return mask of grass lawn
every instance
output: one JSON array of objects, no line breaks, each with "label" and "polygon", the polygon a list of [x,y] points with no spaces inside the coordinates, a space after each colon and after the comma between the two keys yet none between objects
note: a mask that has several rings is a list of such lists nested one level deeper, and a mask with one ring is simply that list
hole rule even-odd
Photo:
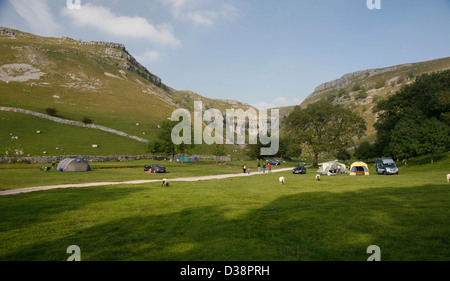
[{"label": "grass lawn", "polygon": [[[281,260],[366,260],[370,255],[365,253],[368,246],[377,245],[381,248],[381,260],[450,260],[449,238],[450,234],[450,187],[445,180],[450,158],[446,155],[432,166],[425,158],[410,160],[408,167],[401,166],[399,176],[372,175],[367,177],[352,177],[345,175],[324,178],[319,182],[314,180],[314,170],[305,175],[294,175],[290,172],[195,182],[173,182],[169,188],[162,188],[158,183],[84,188],[59,189],[0,197],[0,260],[65,260],[70,256],[66,252],[68,245],[80,246],[82,260]],[[281,175],[286,176],[286,185],[280,185],[277,178]]]},{"label": "grass lawn", "polygon": [[[142,160],[118,162],[91,162],[90,165],[93,170],[89,172],[71,173],[63,173],[55,171],[50,171],[44,172],[39,169],[43,166],[51,166],[51,164],[40,163],[36,164],[17,163],[11,164],[0,164],[0,190],[5,190],[30,187],[49,185],[113,181],[117,182],[122,181],[157,179],[164,177],[171,178],[189,177],[237,173],[242,172],[241,166],[243,162],[230,162],[225,165],[217,164],[212,160],[203,160],[196,162],[183,163],[164,161],[156,161],[146,159]],[[143,167],[150,164],[163,164],[167,169],[166,174],[154,174],[144,173]],[[246,161],[247,165],[252,168],[253,172],[257,171],[257,161]],[[295,165],[297,163],[287,163],[273,168],[273,170],[287,167]]]}]

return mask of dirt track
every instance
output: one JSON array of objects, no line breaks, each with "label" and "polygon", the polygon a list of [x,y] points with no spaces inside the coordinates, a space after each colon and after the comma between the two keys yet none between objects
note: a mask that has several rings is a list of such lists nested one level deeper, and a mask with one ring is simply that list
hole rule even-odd
[{"label": "dirt track", "polygon": [[[140,184],[156,182],[160,182],[160,179],[154,179],[152,180],[140,180],[120,182],[98,182],[92,183],[70,184],[56,185],[46,186],[32,187],[0,191],[0,196],[11,195],[36,191],[41,191],[59,188],[84,187],[106,186],[109,185],[132,184]],[[251,176],[256,175],[260,175],[263,173],[254,172],[249,174],[243,173],[229,174],[215,175],[194,177],[190,177],[169,179],[171,182],[184,181],[197,181],[204,180],[221,179],[233,177]],[[276,172],[288,171],[294,169],[291,167],[287,168],[272,170],[273,173]]]}]

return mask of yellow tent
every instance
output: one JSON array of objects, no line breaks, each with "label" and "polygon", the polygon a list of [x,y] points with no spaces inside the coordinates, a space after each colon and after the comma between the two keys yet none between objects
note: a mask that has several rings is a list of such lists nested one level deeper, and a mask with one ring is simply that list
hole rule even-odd
[{"label": "yellow tent", "polygon": [[350,171],[350,176],[359,175],[369,175],[369,172],[367,164],[363,162],[355,162],[351,164]]}]

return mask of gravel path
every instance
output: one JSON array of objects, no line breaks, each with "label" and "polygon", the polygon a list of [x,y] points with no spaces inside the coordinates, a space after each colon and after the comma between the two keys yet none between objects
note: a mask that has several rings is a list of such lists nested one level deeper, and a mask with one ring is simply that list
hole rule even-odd
[{"label": "gravel path", "polygon": [[[46,186],[32,187],[16,189],[0,191],[0,196],[13,195],[23,193],[27,193],[35,191],[41,191],[59,188],[84,187],[106,186],[109,185],[132,184],[140,184],[156,182],[160,182],[160,179],[155,179],[151,180],[139,180],[119,182],[101,182],[89,183],[71,184],[67,184]],[[261,175],[262,173],[254,172],[249,174],[245,173],[214,175],[194,177],[190,177],[169,179],[171,182],[184,181],[197,181],[204,180],[221,179],[233,177],[241,177],[246,176]],[[272,170],[273,173],[278,172],[293,170],[293,166],[288,168],[284,168]]]}]

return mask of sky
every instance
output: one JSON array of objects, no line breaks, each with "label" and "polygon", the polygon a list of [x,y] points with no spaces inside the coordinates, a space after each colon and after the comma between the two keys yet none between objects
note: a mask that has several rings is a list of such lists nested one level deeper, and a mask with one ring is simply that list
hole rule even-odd
[{"label": "sky", "polygon": [[239,100],[261,109],[300,104],[319,84],[340,78],[344,74],[360,70],[431,60],[450,56],[450,0],[339,0],[104,0],[0,0],[0,25],[43,36],[60,37],[64,36],[83,41],[102,41],[122,43],[133,56],[152,73],[160,77],[163,83],[177,90],[189,90],[210,98]]}]

